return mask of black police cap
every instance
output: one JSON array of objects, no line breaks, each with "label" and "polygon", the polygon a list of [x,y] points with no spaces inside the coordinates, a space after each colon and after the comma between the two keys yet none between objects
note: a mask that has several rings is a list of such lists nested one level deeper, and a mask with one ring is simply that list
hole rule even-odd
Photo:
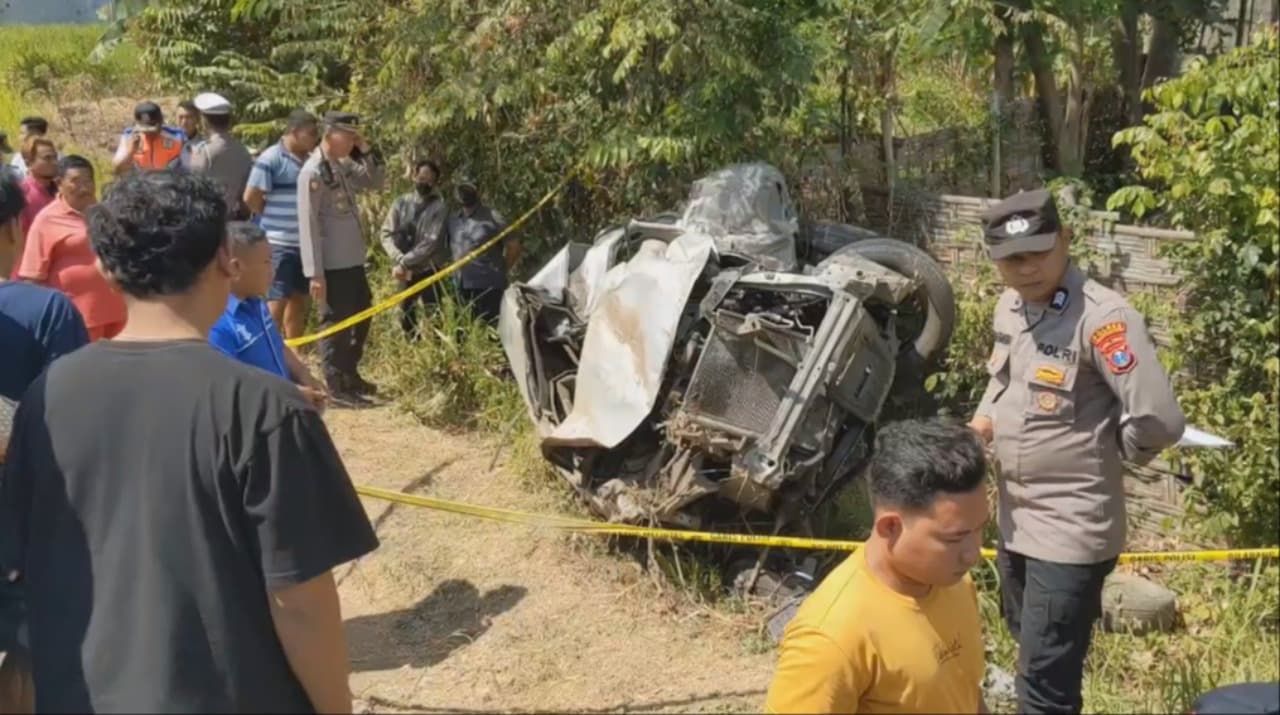
[{"label": "black police cap", "polygon": [[323,119],[324,125],[328,128],[352,132],[358,132],[360,127],[360,117],[354,113],[342,111],[330,111],[325,113]]},{"label": "black police cap", "polygon": [[1015,194],[988,208],[982,215],[984,227],[984,241],[992,258],[999,260],[1019,253],[1047,251],[1053,247],[1061,225],[1058,212],[1051,192],[1042,189]]}]

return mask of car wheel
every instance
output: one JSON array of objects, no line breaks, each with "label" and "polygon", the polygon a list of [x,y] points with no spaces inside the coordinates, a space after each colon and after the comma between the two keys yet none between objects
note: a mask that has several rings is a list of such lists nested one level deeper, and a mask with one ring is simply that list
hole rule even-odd
[{"label": "car wheel", "polygon": [[955,327],[956,311],[954,294],[943,268],[925,251],[909,243],[889,238],[870,238],[855,242],[840,249],[834,255],[853,253],[915,280],[920,284],[913,299],[926,315],[918,334],[906,337],[911,340],[900,361],[915,367],[922,367],[932,359],[939,356],[948,345]]},{"label": "car wheel", "polygon": [[873,239],[880,239],[884,237],[874,231],[849,224],[825,221],[803,222],[800,229],[799,249],[804,260],[815,265],[832,254],[857,242]]}]

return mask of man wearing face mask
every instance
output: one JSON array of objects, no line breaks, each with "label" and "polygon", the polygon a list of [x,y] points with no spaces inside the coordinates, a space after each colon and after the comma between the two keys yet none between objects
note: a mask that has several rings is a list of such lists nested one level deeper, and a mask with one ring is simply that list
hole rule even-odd
[{"label": "man wearing face mask", "polygon": [[[507,237],[502,246],[494,245],[455,273],[456,284],[462,300],[470,305],[474,314],[495,325],[500,312],[501,297],[506,288],[508,273],[519,259],[521,247],[513,238]],[[446,227],[452,259],[457,261],[491,240],[505,228],[506,222],[500,214],[482,203],[476,182],[469,178],[463,178],[457,185],[455,196],[461,207],[448,219]]]},{"label": "man wearing face mask", "polygon": [[1142,318],[1120,295],[1090,279],[1069,261],[1069,232],[1062,226],[1051,193],[1043,190],[1017,194],[991,207],[984,215],[986,247],[1007,287],[994,313],[995,344],[987,366],[991,379],[970,426],[988,443],[993,443],[998,469],[1000,543],[998,559],[1004,617],[1019,647],[1017,680],[1018,713],[1080,713],[1083,666],[1094,621],[1100,615],[1102,586],[1125,544],[1126,522],[1123,460],[1143,465],[1179,439],[1186,424]]},{"label": "man wearing face mask", "polygon": [[[427,158],[415,162],[413,169],[414,190],[397,197],[393,203],[382,225],[380,233],[381,244],[391,261],[393,278],[397,281],[400,291],[441,270],[448,261],[448,244],[443,238],[448,209],[437,189],[440,172],[437,164]],[[438,300],[437,285],[433,285],[406,300],[401,305],[401,326],[409,340],[416,340],[420,337],[417,314],[419,302],[429,315]]]}]

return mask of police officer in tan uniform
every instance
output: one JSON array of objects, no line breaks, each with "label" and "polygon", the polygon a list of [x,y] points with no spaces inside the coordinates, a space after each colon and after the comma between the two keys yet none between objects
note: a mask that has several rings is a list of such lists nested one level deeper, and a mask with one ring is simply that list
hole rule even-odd
[{"label": "police officer in tan uniform", "polygon": [[[321,330],[331,326],[369,307],[372,296],[365,270],[366,246],[356,201],[357,191],[378,187],[383,181],[383,167],[368,143],[361,135],[359,116],[346,112],[328,112],[324,117],[324,134],[320,144],[300,170],[297,184],[300,251],[304,275],[310,280],[310,293],[321,310]],[[369,328],[369,322],[365,321],[320,341],[320,355],[328,390],[336,403],[355,403],[376,392],[376,388],[359,375],[358,370]]]},{"label": "police officer in tan uniform", "polygon": [[1019,713],[1080,713],[1083,665],[1095,620],[1101,615],[1101,589],[1126,541],[1126,519],[1123,460],[1143,465],[1182,437],[1185,421],[1140,314],[1119,295],[1087,277],[1069,261],[1069,233],[1062,227],[1051,193],[1041,190],[1016,194],[984,212],[985,243],[1007,287],[994,314],[995,343],[987,366],[991,378],[971,425],[994,449],[998,470],[1000,544],[998,552],[1004,618],[1019,646],[1017,689]]}]

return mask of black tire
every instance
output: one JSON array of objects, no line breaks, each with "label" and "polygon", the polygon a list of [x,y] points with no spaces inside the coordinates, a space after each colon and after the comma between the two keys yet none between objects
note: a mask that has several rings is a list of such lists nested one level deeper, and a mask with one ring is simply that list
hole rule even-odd
[{"label": "black tire", "polygon": [[803,259],[810,263],[816,264],[836,252],[854,243],[884,237],[874,231],[849,224],[825,221],[802,222],[800,233],[800,247]]},{"label": "black tire", "polygon": [[921,304],[927,306],[926,320],[920,332],[898,362],[920,368],[942,354],[949,343],[956,323],[956,310],[953,290],[942,267],[925,251],[909,243],[889,238],[871,238],[855,242],[839,250],[831,256],[853,253],[920,282],[915,298]]}]

